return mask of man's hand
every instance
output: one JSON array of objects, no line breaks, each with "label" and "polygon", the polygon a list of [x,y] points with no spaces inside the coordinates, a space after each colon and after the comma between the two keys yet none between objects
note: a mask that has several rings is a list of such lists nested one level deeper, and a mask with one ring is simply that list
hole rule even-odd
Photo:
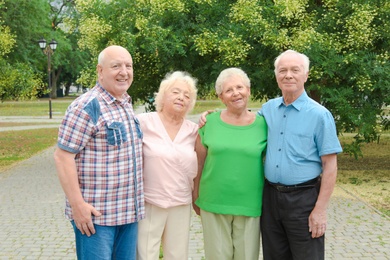
[{"label": "man's hand", "polygon": [[101,213],[96,210],[93,206],[85,202],[82,196],[78,180],[78,176],[76,164],[75,159],[76,154],[74,154],[59,148],[57,148],[54,154],[55,163],[56,163],[57,172],[61,185],[70,204],[72,209],[73,219],[75,223],[77,228],[81,231],[82,234],[87,234],[88,237],[92,234],[95,234],[95,231],[91,216],[101,216]]},{"label": "man's hand", "polygon": [[206,110],[208,111],[203,112],[200,117],[199,120],[198,124],[199,128],[201,128],[205,125],[207,121],[206,116],[211,113],[215,112],[215,110]]},{"label": "man's hand", "polygon": [[312,238],[317,238],[323,236],[326,230],[327,226],[327,212],[326,210],[332,193],[336,182],[337,172],[337,154],[329,154],[321,156],[322,166],[323,170],[321,183],[320,190],[317,200],[316,204],[309,217],[309,230],[312,234]]},{"label": "man's hand", "polygon": [[309,230],[312,234],[312,238],[316,238],[320,237],[324,235],[327,227],[327,219],[326,210],[320,210],[315,207],[311,213],[309,217]]},{"label": "man's hand", "polygon": [[101,213],[98,211],[91,205],[85,202],[81,204],[73,207],[72,206],[73,219],[77,227],[84,236],[85,233],[88,237],[96,233],[92,220],[92,215],[97,216],[101,216]]}]

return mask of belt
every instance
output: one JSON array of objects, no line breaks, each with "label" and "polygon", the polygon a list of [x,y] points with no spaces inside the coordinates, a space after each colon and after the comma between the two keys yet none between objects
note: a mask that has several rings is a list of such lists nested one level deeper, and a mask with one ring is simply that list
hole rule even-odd
[{"label": "belt", "polygon": [[285,185],[274,183],[269,182],[267,179],[265,180],[268,185],[280,192],[284,193],[296,191],[300,190],[313,188],[321,181],[321,177],[319,176],[315,178],[306,182],[294,185]]}]

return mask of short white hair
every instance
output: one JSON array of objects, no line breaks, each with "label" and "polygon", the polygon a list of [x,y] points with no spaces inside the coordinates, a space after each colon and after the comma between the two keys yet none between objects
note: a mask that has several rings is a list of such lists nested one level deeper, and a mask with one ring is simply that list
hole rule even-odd
[{"label": "short white hair", "polygon": [[167,74],[160,84],[159,90],[155,96],[156,111],[161,112],[163,108],[163,102],[164,96],[167,91],[177,80],[181,80],[185,82],[188,86],[189,88],[190,100],[190,104],[187,113],[191,111],[194,107],[196,102],[197,94],[197,90],[196,86],[197,82],[197,79],[193,78],[188,72],[180,71],[174,71],[176,72],[169,73]]},{"label": "short white hair", "polygon": [[250,88],[250,80],[246,73],[241,69],[239,68],[231,67],[233,68],[228,68],[221,71],[216,81],[215,86],[216,94],[219,95],[221,94],[223,90],[222,85],[232,76],[239,76],[243,82],[243,83],[246,87]]},{"label": "short white hair", "polygon": [[310,61],[308,57],[306,55],[290,49],[283,52],[275,59],[274,66],[274,72],[276,76],[277,74],[277,68],[281,58],[286,55],[289,54],[294,54],[302,58],[303,62],[304,72],[307,73],[309,72]]}]

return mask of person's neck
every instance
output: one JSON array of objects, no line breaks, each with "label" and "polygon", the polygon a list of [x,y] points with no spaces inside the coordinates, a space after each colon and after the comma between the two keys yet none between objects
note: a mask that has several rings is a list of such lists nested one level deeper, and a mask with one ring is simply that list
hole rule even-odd
[{"label": "person's neck", "polygon": [[176,136],[178,133],[180,129],[183,122],[184,118],[183,116],[167,113],[166,111],[159,111],[158,114],[163,125],[165,129],[172,141],[174,141]]},{"label": "person's neck", "polygon": [[300,97],[303,92],[303,91],[299,93],[291,93],[285,94],[287,93],[282,93],[283,97],[283,98],[285,105],[289,105],[293,103],[294,101]]},{"label": "person's neck", "polygon": [[242,110],[230,110],[228,109],[221,112],[221,119],[226,123],[234,125],[247,125],[252,124],[255,118],[255,114],[252,113],[246,108]]},{"label": "person's neck", "polygon": [[244,117],[248,115],[248,113],[250,113],[247,108],[238,110],[227,109],[225,110],[226,116],[227,116],[233,119],[234,117],[234,119],[238,119]]},{"label": "person's neck", "polygon": [[184,118],[183,117],[182,115],[175,114],[171,114],[165,111],[160,111],[158,113],[160,117],[163,121],[172,125],[181,125],[181,122],[182,124]]}]

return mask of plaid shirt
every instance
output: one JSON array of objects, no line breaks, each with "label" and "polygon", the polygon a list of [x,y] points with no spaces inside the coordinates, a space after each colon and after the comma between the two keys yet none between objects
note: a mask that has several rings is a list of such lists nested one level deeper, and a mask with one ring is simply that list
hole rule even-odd
[{"label": "plaid shirt", "polygon": [[[59,129],[58,147],[69,152],[76,154],[75,158],[79,180],[80,187],[84,200],[103,214],[99,217],[92,216],[94,224],[108,226],[116,226],[136,222],[144,218],[144,204],[142,162],[142,133],[131,104],[131,97],[126,93],[122,102],[116,99],[97,83],[95,87],[75,100],[69,107]],[[72,210],[67,199],[65,212],[67,219],[73,219]]]}]

